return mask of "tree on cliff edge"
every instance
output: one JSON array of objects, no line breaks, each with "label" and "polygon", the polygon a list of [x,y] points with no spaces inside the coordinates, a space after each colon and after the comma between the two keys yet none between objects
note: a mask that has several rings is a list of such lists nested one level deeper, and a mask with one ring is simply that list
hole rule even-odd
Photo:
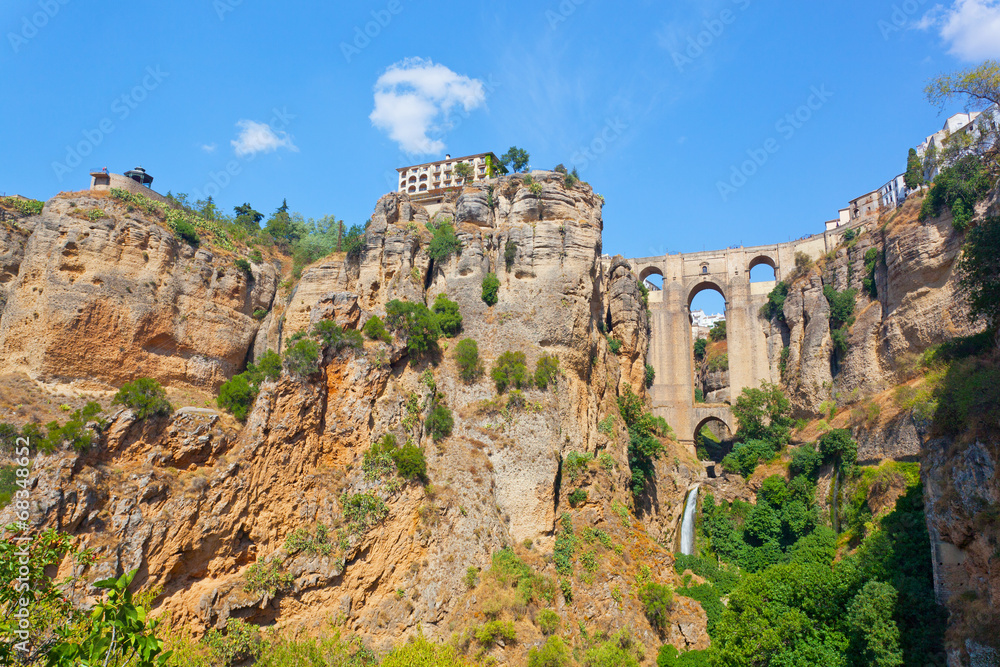
[{"label": "tree on cliff edge", "polygon": [[907,161],[907,169],[904,178],[905,186],[909,189],[915,189],[924,184],[923,169],[923,165],[921,160],[914,148],[910,148]]},{"label": "tree on cliff edge", "polygon": [[530,157],[529,153],[523,149],[513,146],[500,158],[500,163],[505,167],[509,166],[511,171],[515,173],[521,172],[525,170],[528,164]]}]

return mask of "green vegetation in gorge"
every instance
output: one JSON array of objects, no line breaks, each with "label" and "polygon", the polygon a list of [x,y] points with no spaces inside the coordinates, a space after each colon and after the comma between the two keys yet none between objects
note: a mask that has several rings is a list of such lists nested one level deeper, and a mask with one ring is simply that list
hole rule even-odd
[{"label": "green vegetation in gorge", "polygon": [[654,462],[664,453],[664,447],[659,438],[671,436],[671,430],[666,421],[647,412],[640,398],[626,384],[624,392],[618,399],[620,413],[629,430],[629,463],[631,471],[631,488],[634,496],[640,496],[645,492],[647,484],[655,478]]},{"label": "green vegetation in gorge", "polygon": [[[689,569],[707,581],[696,585],[686,578],[676,594],[697,599],[706,611],[713,646],[706,652],[678,655],[665,648],[657,664],[676,665],[819,664],[841,666],[924,664],[937,660],[943,647],[944,614],[934,601],[930,563],[930,547],[923,512],[922,489],[916,464],[887,463],[878,468],[856,468],[857,446],[847,430],[830,430],[816,444],[799,446],[792,452],[789,481],[777,474],[764,479],[754,504],[738,501],[717,503],[712,493],[706,494],[698,524],[700,556],[676,556],[675,567],[680,575]],[[741,447],[773,457],[788,440],[786,400],[775,387],[758,390],[746,390],[735,407],[743,439],[732,455],[747,474],[757,464],[752,455],[739,462]],[[817,505],[815,481],[822,463],[833,463],[844,478],[840,522],[847,534],[845,551],[835,560],[841,539],[826,525]],[[884,494],[889,487],[904,489],[896,506],[875,517],[866,503],[871,494]]]}]

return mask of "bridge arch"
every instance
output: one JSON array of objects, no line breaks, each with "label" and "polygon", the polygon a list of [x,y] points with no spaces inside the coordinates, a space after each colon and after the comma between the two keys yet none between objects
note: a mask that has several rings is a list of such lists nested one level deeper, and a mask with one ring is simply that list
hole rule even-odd
[{"label": "bridge arch", "polygon": [[691,286],[688,296],[687,302],[689,310],[695,298],[700,293],[707,290],[714,290],[721,294],[724,300],[728,303],[728,298],[725,289],[716,282],[712,280],[703,280]]},{"label": "bridge arch", "polygon": [[[774,258],[767,254],[758,254],[750,261],[747,267],[747,275],[750,277],[754,269],[760,266],[766,266],[771,268],[774,276],[773,280],[778,280],[779,270],[778,265]],[[751,276],[750,280],[753,282],[754,280]]]},{"label": "bridge arch", "polygon": [[643,281],[650,277],[655,275],[658,276],[663,277],[663,271],[658,267],[654,265],[647,265],[641,269],[638,277],[639,281]]}]

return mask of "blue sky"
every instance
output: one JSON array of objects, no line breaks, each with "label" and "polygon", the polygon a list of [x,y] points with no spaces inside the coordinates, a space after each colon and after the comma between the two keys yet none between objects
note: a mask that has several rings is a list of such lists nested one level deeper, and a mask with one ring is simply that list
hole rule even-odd
[{"label": "blue sky", "polygon": [[[45,199],[60,191],[86,188],[88,168],[106,166],[119,173],[140,163],[155,177],[154,190],[212,195],[227,210],[245,201],[269,215],[286,197],[292,209],[312,218],[332,214],[353,224],[367,219],[378,197],[394,188],[396,166],[520,145],[529,151],[533,168],[573,165],[606,198],[604,251],[639,256],[783,241],[817,231],[851,198],[877,187],[904,169],[906,150],[940,127],[946,115],[924,101],[922,90],[929,77],[1000,56],[1000,0],[885,0],[796,4],[743,0],[614,3],[598,0],[431,3],[424,0],[387,0],[340,3],[265,3],[246,0],[180,0],[169,3],[96,4],[79,0],[9,0],[2,9],[0,63],[5,93],[0,110],[0,191]],[[732,171],[754,155],[759,159],[746,183],[731,180]],[[376,84],[386,96],[374,123]]]}]

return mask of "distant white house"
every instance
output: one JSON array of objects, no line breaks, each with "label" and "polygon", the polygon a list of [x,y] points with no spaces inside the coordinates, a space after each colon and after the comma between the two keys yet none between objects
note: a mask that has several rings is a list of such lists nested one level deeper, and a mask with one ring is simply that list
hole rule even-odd
[{"label": "distant white house", "polygon": [[891,210],[900,206],[904,203],[909,191],[905,184],[905,174],[900,174],[881,187],[878,191],[879,201],[880,205],[883,210],[887,209]]},{"label": "distant white house", "polygon": [[707,314],[702,309],[691,311],[692,326],[709,328],[709,329],[719,322],[724,322],[726,318],[724,314]]}]

